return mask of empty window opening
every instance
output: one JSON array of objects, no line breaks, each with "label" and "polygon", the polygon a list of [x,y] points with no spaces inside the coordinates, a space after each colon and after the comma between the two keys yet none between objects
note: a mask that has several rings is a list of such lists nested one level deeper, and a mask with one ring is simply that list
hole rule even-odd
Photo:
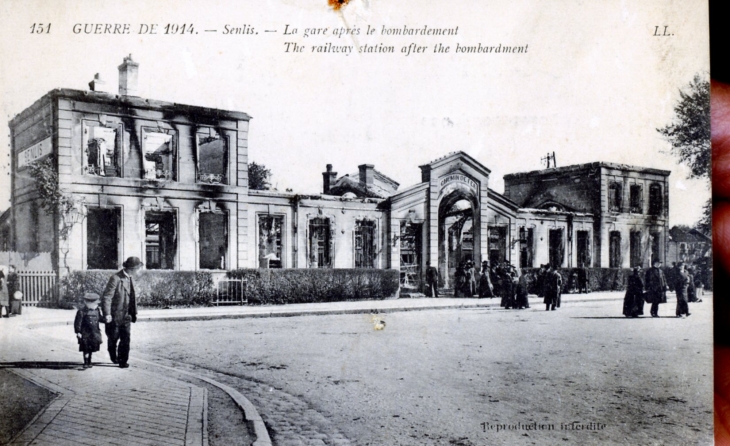
[{"label": "empty window opening", "polygon": [[144,157],[143,158],[143,178],[154,180],[175,180],[175,139],[172,131],[167,132],[159,131],[146,131],[145,129],[142,144]]},{"label": "empty window opening", "polygon": [[258,243],[259,268],[282,268],[282,242],[283,216],[259,215],[258,226],[259,234]]},{"label": "empty window opening", "polygon": [[121,152],[119,147],[121,144],[121,126],[112,127],[104,126],[98,123],[85,121],[83,124],[83,136],[82,141],[84,153],[84,173],[88,175],[113,177],[117,177],[121,176],[120,162]]},{"label": "empty window opening", "polygon": [[376,222],[369,220],[357,220],[355,228],[355,268],[374,268],[376,259]]},{"label": "empty window opening", "polygon": [[330,218],[315,218],[310,220],[309,225],[309,268],[321,268],[332,267],[332,257]]},{"label": "empty window opening", "polygon": [[199,214],[199,249],[200,269],[226,269],[226,259],[228,247],[228,241],[227,218],[226,214],[222,213],[203,212]]},{"label": "empty window opening", "polygon": [[609,185],[608,194],[608,201],[609,211],[616,212],[622,212],[622,184],[614,182]]},{"label": "empty window opening", "polygon": [[633,213],[639,214],[643,213],[643,200],[642,189],[641,185],[630,185],[630,212]]},{"label": "empty window opening", "polygon": [[563,262],[565,247],[563,233],[563,229],[549,229],[549,263],[554,268],[558,268],[562,266]]},{"label": "empty window opening", "polygon": [[650,186],[649,191],[649,215],[659,216],[663,214],[663,204],[662,189],[660,185],[655,183]]},{"label": "empty window opening", "polygon": [[491,265],[502,263],[506,260],[506,241],[507,227],[488,227],[488,240],[489,260]]},{"label": "empty window opening", "polygon": [[581,268],[589,267],[591,266],[590,247],[590,235],[589,231],[580,230],[576,232],[577,254],[577,266]]},{"label": "empty window opening", "polygon": [[198,182],[217,184],[227,184],[228,158],[228,140],[214,129],[211,128],[199,129],[197,134],[198,154]]},{"label": "empty window opening", "polygon": [[419,286],[421,281],[422,245],[422,241],[423,223],[400,222],[400,277],[401,285],[408,288],[415,288]]},{"label": "empty window opening", "polygon": [[89,208],[86,219],[87,231],[87,269],[116,269],[119,265],[119,243],[120,213],[119,209]]},{"label": "empty window opening", "polygon": [[174,269],[177,246],[177,239],[175,214],[171,212],[147,212],[145,215],[145,235],[146,269]]},{"label": "empty window opening", "polygon": [[533,234],[533,228],[529,228],[521,227],[519,231],[520,253],[520,267],[524,268],[529,267],[533,267],[533,241],[534,243]]}]

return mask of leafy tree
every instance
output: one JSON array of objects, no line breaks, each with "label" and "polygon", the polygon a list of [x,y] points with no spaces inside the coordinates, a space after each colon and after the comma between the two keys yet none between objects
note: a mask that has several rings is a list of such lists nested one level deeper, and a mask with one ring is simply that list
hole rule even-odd
[{"label": "leafy tree", "polygon": [[[696,74],[693,79],[684,89],[680,89],[680,98],[674,109],[675,115],[672,123],[657,130],[671,145],[670,153],[679,158],[680,163],[687,165],[690,169],[689,178],[702,178],[707,179],[709,184],[711,168],[710,100],[710,82],[706,77]],[[711,200],[706,203],[702,219],[697,224],[697,228],[706,233],[710,233],[711,217]]]},{"label": "leafy tree", "polygon": [[675,108],[675,117],[673,122],[665,127],[657,130],[672,146],[671,153],[678,157],[681,163],[686,164],[691,170],[689,178],[709,178],[710,172],[711,151],[710,140],[710,82],[697,74],[684,90],[680,90],[680,99]]},{"label": "leafy tree", "polygon": [[265,167],[267,166],[251,161],[248,166],[248,177],[249,189],[256,190],[267,190],[270,188],[270,184],[269,180],[272,174],[270,170]]}]

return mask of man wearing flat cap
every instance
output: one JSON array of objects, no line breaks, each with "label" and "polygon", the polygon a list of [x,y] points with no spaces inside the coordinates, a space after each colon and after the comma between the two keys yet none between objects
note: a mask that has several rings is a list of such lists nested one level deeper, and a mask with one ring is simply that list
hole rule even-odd
[{"label": "man wearing flat cap", "polygon": [[134,278],[143,265],[139,257],[129,257],[123,264],[123,269],[111,276],[101,298],[102,311],[106,322],[105,330],[108,340],[108,349],[111,360],[122,368],[127,368],[130,347],[131,331],[131,323],[135,323],[137,317],[136,298],[134,286]]}]

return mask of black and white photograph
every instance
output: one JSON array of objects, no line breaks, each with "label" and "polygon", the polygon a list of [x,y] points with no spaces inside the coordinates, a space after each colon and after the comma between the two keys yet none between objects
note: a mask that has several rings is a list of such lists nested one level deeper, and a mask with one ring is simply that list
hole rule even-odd
[{"label": "black and white photograph", "polygon": [[436,0],[98,1],[4,0],[0,10],[0,198],[0,445],[398,446],[713,444],[713,269],[711,173],[709,14],[707,2],[649,0],[592,2],[517,0],[478,2]]}]

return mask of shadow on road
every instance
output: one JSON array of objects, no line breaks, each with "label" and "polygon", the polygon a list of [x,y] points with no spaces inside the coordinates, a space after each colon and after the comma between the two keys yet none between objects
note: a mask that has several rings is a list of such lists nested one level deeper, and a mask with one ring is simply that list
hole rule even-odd
[{"label": "shadow on road", "polygon": [[82,368],[83,364],[80,362],[69,362],[47,361],[21,361],[17,362],[0,362],[0,369],[8,368],[31,369],[53,369],[57,370]]}]

